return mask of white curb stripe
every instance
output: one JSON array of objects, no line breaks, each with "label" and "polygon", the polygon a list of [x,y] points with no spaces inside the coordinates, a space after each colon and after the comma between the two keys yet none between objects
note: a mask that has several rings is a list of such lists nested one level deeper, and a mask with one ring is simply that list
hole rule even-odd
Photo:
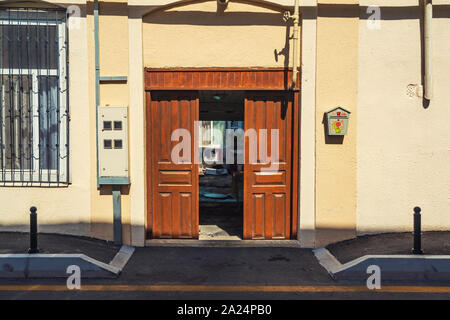
[{"label": "white curb stripe", "polygon": [[327,271],[330,275],[332,275],[343,266],[342,265],[326,248],[320,248],[318,249],[313,250],[313,252],[317,259],[320,265],[322,265]]},{"label": "white curb stripe", "polygon": [[392,261],[396,260],[400,261],[404,259],[425,260],[450,260],[450,255],[366,255],[359,258],[353,260],[341,265],[341,266],[332,272],[335,273],[343,271],[353,267],[369,259],[391,259]]},{"label": "white curb stripe", "polygon": [[117,253],[113,259],[109,264],[109,265],[122,271],[125,266],[131,257],[135,250],[135,248],[134,247],[126,246],[122,246],[118,253]]}]

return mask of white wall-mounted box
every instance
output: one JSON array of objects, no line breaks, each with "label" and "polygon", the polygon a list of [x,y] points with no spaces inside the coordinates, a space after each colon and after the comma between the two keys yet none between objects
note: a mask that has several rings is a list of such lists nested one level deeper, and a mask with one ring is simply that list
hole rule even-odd
[{"label": "white wall-mounted box", "polygon": [[107,183],[104,181],[114,181],[115,178],[129,178],[128,157],[128,107],[104,106],[98,107],[98,146],[99,168],[99,180],[105,182],[99,184],[116,184],[115,182]]}]

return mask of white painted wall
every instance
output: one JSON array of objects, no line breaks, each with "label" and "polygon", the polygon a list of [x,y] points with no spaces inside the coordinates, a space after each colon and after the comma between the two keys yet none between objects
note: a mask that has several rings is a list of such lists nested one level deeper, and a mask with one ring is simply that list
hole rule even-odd
[{"label": "white painted wall", "polygon": [[[421,206],[423,214],[422,221],[424,230],[441,230],[450,228],[450,35],[450,18],[433,18],[433,59],[434,97],[427,109],[422,106],[422,97],[408,97],[406,93],[408,84],[421,84],[421,58],[420,21],[416,18],[422,14],[419,8],[411,10],[416,17],[406,13],[396,19],[394,13],[383,12],[383,5],[393,6],[398,5],[417,6],[419,1],[413,0],[392,1],[372,0],[361,0],[360,6],[381,5],[381,30],[368,30],[365,19],[360,19],[359,56],[358,114],[357,175],[358,190],[357,213],[357,229],[359,234],[394,231],[412,231],[412,215],[414,206]],[[450,1],[432,1],[436,4],[443,3],[450,4]]]}]

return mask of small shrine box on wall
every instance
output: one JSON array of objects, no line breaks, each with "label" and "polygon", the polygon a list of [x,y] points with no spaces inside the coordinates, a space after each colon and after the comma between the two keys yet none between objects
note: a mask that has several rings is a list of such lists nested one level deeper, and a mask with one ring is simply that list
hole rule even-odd
[{"label": "small shrine box on wall", "polygon": [[339,106],[331,110],[326,113],[327,117],[328,135],[333,136],[342,136],[347,134],[348,127],[348,123],[350,112]]}]

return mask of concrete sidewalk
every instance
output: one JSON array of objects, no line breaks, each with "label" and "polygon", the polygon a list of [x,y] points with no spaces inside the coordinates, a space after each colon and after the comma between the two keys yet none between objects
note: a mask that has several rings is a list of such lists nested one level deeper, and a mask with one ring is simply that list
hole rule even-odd
[{"label": "concrete sidewalk", "polygon": [[[409,255],[413,246],[413,236],[412,232],[407,232],[403,233],[390,233],[371,235],[360,236],[355,239],[339,242],[325,246],[341,263],[345,263],[361,257],[365,255]],[[422,232],[422,248],[425,255],[450,255],[450,231],[435,231],[431,232]]]},{"label": "concrete sidewalk", "polygon": [[313,251],[321,264],[335,280],[355,281],[363,283],[371,275],[367,272],[369,266],[379,267],[381,278],[384,283],[397,283],[437,285],[450,284],[450,232],[424,232],[421,237],[425,255],[412,255],[413,233],[394,233],[362,236],[354,239],[332,244],[324,248],[320,248]]},{"label": "concrete sidewalk", "polygon": [[116,246],[109,242],[81,237],[47,234],[39,234],[38,239],[39,254],[26,254],[29,243],[29,235],[24,233],[2,232],[0,236],[0,279],[66,279],[73,272],[73,266],[79,268],[82,279],[92,278],[94,279],[117,278],[133,252],[135,248],[124,246]]},{"label": "concrete sidewalk", "polygon": [[[154,246],[136,249],[118,278],[112,279],[88,279],[86,283],[141,285],[235,285],[296,286],[309,285],[313,286],[328,285],[343,285],[348,284],[365,286],[365,281],[369,275],[358,269],[360,277],[351,283],[344,277],[330,277],[326,269],[322,267],[311,249],[306,249],[295,247],[242,247],[172,246],[167,244],[163,246]],[[119,247],[107,242],[91,239],[58,235],[39,235],[39,247],[50,253],[75,253],[82,254],[108,264],[119,251]],[[0,253],[20,253],[26,251],[28,238],[26,234],[9,233],[0,233],[0,249]],[[354,247],[355,254],[359,254],[357,248],[366,247],[357,240],[332,245],[334,249],[343,252],[351,252],[350,247]],[[414,281],[421,277],[417,277],[407,285],[423,284],[423,281]],[[429,270],[434,271],[432,266],[424,269],[418,268],[415,272],[422,270]],[[390,279],[386,278],[383,284],[388,286]],[[386,247],[385,242],[373,241]],[[405,241],[403,250],[408,252]],[[372,237],[386,237],[386,234]],[[435,280],[429,284],[437,285]],[[441,269],[447,266],[439,264]],[[394,267],[395,273],[399,270]],[[363,244],[368,240],[363,239]]]},{"label": "concrete sidewalk", "polygon": [[8,278],[9,279],[30,279],[34,278],[41,279],[49,279],[62,278],[67,279],[74,271],[73,266],[80,270],[82,279],[91,278],[116,278],[120,273],[120,269],[111,265],[99,261],[82,254],[0,254],[0,279]]},{"label": "concrete sidewalk", "polygon": [[[119,250],[121,246],[117,246],[110,242],[84,237],[71,236],[52,234],[38,234],[38,246],[40,254],[83,254],[104,263],[109,263],[114,257]],[[24,254],[28,252],[29,244],[29,237],[28,233],[10,232],[0,232],[0,254]]]},{"label": "concrete sidewalk", "polygon": [[383,283],[396,283],[403,282],[416,284],[437,285],[446,285],[450,284],[450,256],[446,255],[366,255],[351,261],[343,264],[325,248],[320,248],[313,251],[319,262],[334,280],[356,281],[363,284],[374,272],[374,267],[378,270],[379,278]]},{"label": "concrete sidewalk", "polygon": [[[141,248],[135,248],[135,251],[118,278],[114,279],[88,279],[89,283],[140,284],[177,284],[246,285],[250,284],[259,285],[296,285],[333,284],[333,281],[317,261],[311,250],[294,247],[181,247],[167,245],[162,247],[156,246]],[[83,254],[104,263],[109,263],[121,248],[105,241],[72,236],[39,234],[39,247],[43,253],[56,254]],[[28,247],[28,235],[21,233],[9,233],[0,233],[0,254],[25,253]]]}]

